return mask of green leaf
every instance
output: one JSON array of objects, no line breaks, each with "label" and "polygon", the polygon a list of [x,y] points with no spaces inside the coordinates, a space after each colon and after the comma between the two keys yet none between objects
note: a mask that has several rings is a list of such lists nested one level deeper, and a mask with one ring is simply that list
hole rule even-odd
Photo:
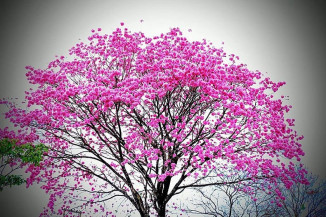
[{"label": "green leaf", "polygon": [[5,186],[10,186],[10,187],[14,185],[20,185],[24,183],[26,183],[26,179],[25,181],[20,175],[11,175],[3,176],[5,175],[0,175],[0,191],[2,191]]},{"label": "green leaf", "polygon": [[[1,139],[0,142],[0,156],[2,159],[3,166],[2,164],[1,166],[3,170],[7,165],[9,168],[10,162],[18,161],[18,163],[31,164],[38,166],[43,159],[44,153],[48,151],[48,148],[43,144],[32,145],[27,143],[28,144],[17,145],[17,140]],[[0,174],[0,192],[6,186],[20,185],[26,182],[21,176],[17,175],[11,175],[7,174],[7,175]]]}]

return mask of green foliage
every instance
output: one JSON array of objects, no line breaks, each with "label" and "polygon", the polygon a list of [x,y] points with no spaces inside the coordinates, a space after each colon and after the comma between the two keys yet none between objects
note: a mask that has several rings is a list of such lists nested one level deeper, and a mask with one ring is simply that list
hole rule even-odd
[{"label": "green foliage", "polygon": [[0,154],[1,158],[7,157],[8,161],[15,159],[21,159],[23,163],[31,163],[35,165],[39,165],[43,158],[43,154],[48,151],[48,148],[43,144],[39,144],[35,145],[29,144],[16,145],[16,141],[14,140],[2,139],[4,140],[0,140]]},{"label": "green foliage", "polygon": [[[0,153],[1,161],[0,170],[1,168],[0,175],[0,192],[6,186],[20,185],[26,182],[20,175],[13,175],[10,173],[17,169],[23,164],[33,164],[38,166],[43,159],[43,154],[48,151],[48,148],[43,144],[32,145],[27,143],[28,144],[17,145],[17,140],[2,139],[0,142]],[[9,172],[5,174],[4,173],[6,167],[10,167]]]},{"label": "green foliage", "polygon": [[0,191],[2,191],[4,187],[8,186],[12,187],[10,186],[16,185],[20,185],[26,182],[26,180],[25,180],[19,175],[0,175]]}]

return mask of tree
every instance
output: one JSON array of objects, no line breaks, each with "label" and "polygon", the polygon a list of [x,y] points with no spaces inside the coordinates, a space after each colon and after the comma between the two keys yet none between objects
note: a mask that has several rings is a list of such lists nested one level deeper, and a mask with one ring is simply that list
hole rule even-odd
[{"label": "tree", "polygon": [[[238,174],[230,173],[226,176],[222,176],[218,182],[224,184],[200,188],[194,188],[196,196],[192,196],[192,198],[185,204],[186,208],[183,208],[186,213],[195,214],[202,216],[207,216],[222,217],[227,216],[229,217],[234,216],[237,211],[236,204],[244,201],[242,199],[248,195],[243,191],[245,188],[242,183],[237,180],[245,180],[245,174]],[[205,182],[216,183],[216,179],[218,178],[221,171],[214,170],[205,178]],[[251,185],[245,181],[247,189]],[[224,173],[227,171],[223,171]]]},{"label": "tree", "polygon": [[321,180],[315,175],[309,173],[307,176],[307,180],[309,181],[309,185],[303,185],[299,183],[294,184],[291,188],[284,191],[284,195],[285,199],[282,203],[281,210],[283,214],[278,216],[293,216],[297,217],[302,216],[310,217],[319,216],[326,216],[326,180]]},{"label": "tree", "polygon": [[43,158],[43,153],[47,151],[46,145],[40,144],[36,145],[26,144],[22,144],[18,145],[16,140],[9,139],[0,139],[0,155],[1,159],[0,170],[0,191],[2,191],[4,187],[9,186],[16,185],[20,185],[26,182],[26,181],[21,175],[13,174],[16,171],[25,166],[29,164],[39,165]]},{"label": "tree", "polygon": [[[280,180],[278,189],[282,192],[283,199],[279,201],[279,205],[274,202],[278,200],[278,196],[275,192],[267,191],[262,188],[260,184],[251,182],[244,184],[250,187],[250,192],[244,192],[243,187],[236,182],[224,185],[215,185],[209,189],[203,188],[195,189],[197,193],[193,198],[187,208],[184,208],[187,213],[198,214],[208,216],[221,216],[238,217],[249,216],[262,217],[267,216],[274,217],[290,217],[288,216],[300,217],[307,216],[305,217],[326,216],[326,182],[317,178],[319,177],[310,173],[305,176],[309,183],[309,184],[294,183],[290,188],[287,188]],[[232,181],[247,176],[244,174],[233,174],[224,181],[227,183],[231,183]],[[215,182],[214,180],[210,180],[211,184]],[[295,169],[300,170],[300,166]]]},{"label": "tree", "polygon": [[[168,33],[153,37],[147,37],[142,33],[132,33],[127,29],[117,28],[111,35],[101,34],[101,29],[93,30],[88,43],[82,42],[70,49],[71,58],[59,57],[53,61],[44,69],[38,69],[28,66],[27,79],[35,87],[26,93],[27,109],[19,108],[4,100],[11,108],[6,116],[15,124],[21,128],[20,135],[28,135],[50,148],[44,161],[38,167],[30,167],[31,177],[27,182],[32,183],[35,179],[47,181],[43,188],[51,194],[47,212],[63,213],[63,209],[77,208],[93,214],[100,211],[106,215],[111,214],[107,204],[119,198],[125,199],[143,216],[154,214],[165,217],[167,205],[174,196],[191,187],[201,187],[212,183],[200,183],[210,170],[217,168],[230,168],[247,171],[251,180],[269,178],[271,185],[278,176],[289,186],[294,182],[304,182],[304,170],[298,172],[302,176],[297,178],[292,161],[299,160],[303,153],[300,143],[301,138],[293,129],[293,119],[284,119],[291,106],[283,104],[282,99],[273,98],[274,94],[285,82],[275,83],[258,71],[250,71],[244,64],[238,63],[238,57],[232,54],[228,56],[222,48],[216,48],[205,40],[189,42],[178,28],[173,28]],[[65,202],[55,211],[54,206],[59,197]],[[289,159],[290,164],[277,162],[283,157]]]},{"label": "tree", "polygon": [[[221,177],[219,183],[227,183],[225,184],[213,185],[213,186],[194,189],[195,193],[187,203],[181,205],[182,209],[187,213],[196,214],[199,216],[230,217],[249,217],[253,216],[257,217],[270,216],[278,216],[278,206],[273,202],[278,196],[275,192],[266,190],[268,189],[263,187],[266,183],[266,180],[255,180],[257,181],[248,180],[246,172],[233,171],[229,171],[227,176]],[[205,178],[205,181],[211,183],[216,183],[217,175],[222,172],[214,169],[209,176]],[[247,180],[240,182],[237,180]]]}]

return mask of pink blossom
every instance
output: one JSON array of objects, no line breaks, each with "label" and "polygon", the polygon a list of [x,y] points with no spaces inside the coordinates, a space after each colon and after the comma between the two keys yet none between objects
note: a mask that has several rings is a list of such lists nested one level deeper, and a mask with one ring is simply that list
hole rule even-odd
[{"label": "pink blossom", "polygon": [[[42,142],[48,146],[49,150],[40,166],[30,166],[27,170],[30,176],[27,180],[28,186],[35,182],[44,181],[43,189],[51,195],[47,210],[62,209],[67,208],[57,202],[57,198],[82,202],[84,207],[92,207],[92,211],[99,212],[105,209],[96,201],[107,196],[104,192],[116,191],[123,192],[139,204],[146,204],[151,208],[160,201],[157,192],[162,192],[166,185],[174,197],[172,190],[183,191],[180,187],[209,173],[216,168],[225,172],[231,168],[241,171],[246,171],[252,179],[262,176],[280,178],[288,187],[294,182],[305,182],[304,177],[296,174],[292,164],[304,155],[300,142],[303,138],[294,129],[294,119],[285,119],[286,113],[292,108],[283,102],[284,98],[272,97],[285,82],[274,82],[259,71],[252,71],[233,54],[228,55],[222,48],[215,48],[205,41],[190,41],[184,37],[179,28],[173,28],[167,33],[148,38],[144,33],[117,28],[111,35],[103,35],[99,27],[97,32],[93,30],[88,42],[80,42],[69,50],[70,58],[61,57],[54,60],[44,69],[38,69],[28,66],[26,76],[33,88],[26,93],[27,110],[18,108],[11,101],[0,101],[10,108],[5,117],[20,130],[15,133],[4,130],[0,131],[1,138],[17,138],[22,142]],[[281,157],[287,159],[290,163],[279,163]],[[176,186],[172,178],[180,181],[180,186]],[[275,179],[268,179],[269,184],[276,184]],[[83,190],[88,193],[86,198],[81,197]],[[141,192],[146,192],[146,197],[139,197]],[[152,197],[153,201],[143,199]],[[281,199],[282,194],[276,191]]]}]

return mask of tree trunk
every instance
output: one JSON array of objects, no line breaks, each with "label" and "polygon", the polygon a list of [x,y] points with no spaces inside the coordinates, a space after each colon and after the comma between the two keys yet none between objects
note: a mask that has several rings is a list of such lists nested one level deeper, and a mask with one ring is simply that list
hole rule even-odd
[{"label": "tree trunk", "polygon": [[141,217],[150,217],[149,213],[140,213]]},{"label": "tree trunk", "polygon": [[159,205],[158,217],[165,217],[166,209],[166,204],[163,204]]}]

